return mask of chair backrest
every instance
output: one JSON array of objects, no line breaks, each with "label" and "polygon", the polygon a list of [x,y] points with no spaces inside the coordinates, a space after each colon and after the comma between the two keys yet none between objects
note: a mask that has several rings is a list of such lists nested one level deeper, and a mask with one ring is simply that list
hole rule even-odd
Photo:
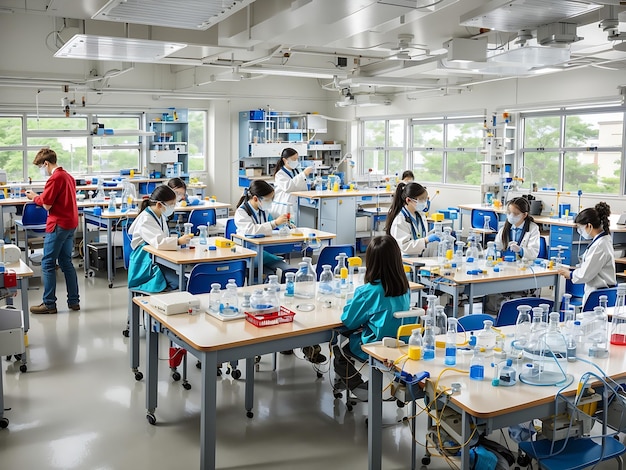
[{"label": "chair backrest", "polygon": [[28,203],[23,206],[22,221],[22,225],[26,228],[30,228],[27,226],[45,225],[47,220],[48,213],[43,207],[38,205],[34,203]]},{"label": "chair backrest", "polygon": [[230,239],[232,235],[236,233],[237,228],[235,223],[234,218],[231,218],[227,220],[225,228],[225,238]]},{"label": "chair backrest", "polygon": [[574,284],[570,279],[566,279],[565,286],[565,293],[571,294],[572,297],[570,303],[576,306],[582,306],[582,300],[584,296],[584,284],[580,283],[581,284]]},{"label": "chair backrest", "polygon": [[541,304],[546,304],[550,305],[550,310],[552,310],[554,303],[552,300],[534,297],[525,297],[513,299],[503,302],[497,315],[494,326],[499,327],[509,325],[515,325],[518,313],[517,307],[521,305],[527,305],[531,307],[537,307]]},{"label": "chair backrest", "polygon": [[332,270],[337,264],[335,257],[341,253],[345,253],[349,257],[355,256],[355,250],[353,245],[346,245],[334,245],[324,246],[321,251],[318,258],[316,268],[316,276],[318,280],[322,270],[323,272],[322,266],[327,264],[330,265]]},{"label": "chair backrest", "polygon": [[465,315],[459,318],[458,319],[458,323],[464,331],[472,331],[479,330],[483,329],[484,325],[484,320],[494,320],[492,316],[487,314],[472,314],[468,315]]},{"label": "chair backrest", "polygon": [[497,231],[498,229],[498,218],[496,213],[492,211],[479,209],[473,209],[471,212],[471,227],[480,229],[484,228],[484,220],[485,216],[490,217],[489,226],[492,230]]},{"label": "chair backrest", "polygon": [[599,306],[599,297],[605,294],[608,298],[608,306],[611,307],[615,306],[617,295],[617,287],[610,288],[598,289],[590,293],[583,307],[582,311],[592,311],[594,307]]},{"label": "chair backrest", "polygon": [[220,283],[222,289],[225,287],[229,279],[235,279],[237,286],[242,287],[244,284],[247,271],[246,261],[242,260],[236,260],[220,263],[202,263],[195,265],[190,274],[187,286],[187,291],[193,294],[207,293],[210,292],[210,287],[211,283]]},{"label": "chair backrest", "polygon": [[216,214],[215,209],[196,209],[191,212],[189,218],[189,223],[193,224],[192,230],[194,234],[197,233],[197,227],[200,225],[212,226],[216,225]]},{"label": "chair backrest", "polygon": [[540,235],[539,240],[540,244],[539,245],[539,252],[537,258],[544,259],[549,259],[549,254],[547,246],[546,238]]}]

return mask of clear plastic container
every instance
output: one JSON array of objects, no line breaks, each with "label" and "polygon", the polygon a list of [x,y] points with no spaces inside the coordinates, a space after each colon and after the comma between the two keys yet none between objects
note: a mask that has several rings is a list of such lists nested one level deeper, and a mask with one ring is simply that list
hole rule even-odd
[{"label": "clear plastic container", "polygon": [[278,296],[278,294],[276,290],[270,286],[268,286],[264,289],[263,296],[263,302],[267,308],[274,310],[278,310],[280,306],[280,302]]},{"label": "clear plastic container", "polygon": [[237,286],[234,279],[229,279],[225,289],[222,293],[220,308],[220,314],[225,317],[235,316],[239,313],[238,304]]},{"label": "clear plastic container", "polygon": [[286,283],[285,290],[285,296],[288,297],[294,297],[294,293],[295,273],[289,272],[285,274],[285,279]]},{"label": "clear plastic container", "polygon": [[108,211],[111,212],[115,212],[116,210],[115,198],[115,194],[114,192],[110,192],[109,197]]},{"label": "clear plastic container", "polygon": [[264,302],[264,294],[263,289],[255,289],[255,290],[250,298],[250,307],[253,311],[266,309],[267,307]]},{"label": "clear plastic container", "polygon": [[495,265],[497,258],[495,243],[496,242],[490,241],[488,242],[487,243],[487,249],[485,257],[486,265],[486,266],[490,267]]},{"label": "clear plastic container", "polygon": [[193,224],[188,222],[183,224],[184,228],[183,236],[184,235],[192,235]]},{"label": "clear plastic container", "polygon": [[616,303],[612,317],[611,328],[610,343],[615,345],[626,346],[626,284],[622,283],[618,285]]},{"label": "clear plastic container", "polygon": [[484,380],[484,362],[483,351],[477,346],[475,345],[473,355],[470,361],[469,376],[471,380],[475,380],[480,381]]},{"label": "clear plastic container", "polygon": [[446,333],[445,352],[444,364],[450,366],[456,365],[457,345],[456,347],[457,329],[457,324],[458,320],[455,318],[450,318],[448,321],[448,328]]},{"label": "clear plastic container", "polygon": [[339,295],[341,288],[341,269],[346,267],[347,254],[341,253],[335,257],[337,263],[333,271],[335,283],[334,288],[336,294]]},{"label": "clear plastic container", "polygon": [[315,281],[317,282],[317,278],[316,271],[313,266],[312,263],[312,258],[310,257],[302,257],[301,261],[307,263],[308,272],[313,275]]},{"label": "clear plastic container", "polygon": [[315,290],[316,286],[315,277],[312,273],[310,273],[306,262],[299,262],[299,269],[295,276],[294,291],[295,298],[296,297],[308,299],[313,299],[315,295]]},{"label": "clear plastic container", "polygon": [[432,318],[426,316],[423,337],[423,360],[434,360],[436,355],[436,350],[435,348],[436,344],[435,335],[433,329],[432,322]]},{"label": "clear plastic container", "polygon": [[423,340],[422,337],[421,330],[418,328],[412,330],[412,334],[409,338],[408,347],[408,355],[409,359],[414,360],[418,360],[422,359]]},{"label": "clear plastic container", "polygon": [[520,349],[524,347],[528,341],[531,333],[531,307],[527,305],[519,305],[517,308],[518,313],[516,322],[515,335],[515,346]]},{"label": "clear plastic container", "polygon": [[221,286],[219,283],[211,283],[211,289],[209,295],[209,310],[212,312],[218,313],[220,310],[221,299],[222,295]]},{"label": "clear plastic container", "polygon": [[493,329],[493,321],[489,320],[484,320],[483,323],[484,327],[476,336],[477,347],[485,351],[485,353],[492,353],[496,343],[497,334]]},{"label": "clear plastic container", "polygon": [[278,281],[278,275],[273,274],[275,275],[269,275],[268,278],[268,282],[267,287],[268,287],[272,289],[276,292],[280,292],[281,287]]},{"label": "clear plastic container", "polygon": [[208,229],[206,225],[200,225],[198,226],[199,234],[199,244],[204,245],[208,243],[207,237],[208,239]]},{"label": "clear plastic container", "polygon": [[320,275],[319,282],[317,287],[318,291],[318,299],[324,307],[332,307],[333,288],[334,278],[333,274],[331,270],[331,265],[322,265],[323,270]]}]

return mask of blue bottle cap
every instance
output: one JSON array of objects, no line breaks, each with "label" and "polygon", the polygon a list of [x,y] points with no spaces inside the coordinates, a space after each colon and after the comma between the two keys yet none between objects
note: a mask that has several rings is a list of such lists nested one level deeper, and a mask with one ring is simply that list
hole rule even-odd
[{"label": "blue bottle cap", "polygon": [[212,245],[211,244],[208,248],[209,251],[216,251],[216,246]]}]

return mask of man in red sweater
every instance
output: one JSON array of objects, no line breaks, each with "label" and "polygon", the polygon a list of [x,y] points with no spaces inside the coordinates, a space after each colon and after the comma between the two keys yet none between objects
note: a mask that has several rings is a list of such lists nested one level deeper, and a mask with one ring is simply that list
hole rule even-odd
[{"label": "man in red sweater", "polygon": [[52,314],[57,313],[56,300],[56,265],[57,261],[65,277],[67,290],[68,307],[72,310],[80,310],[77,276],[72,260],[75,232],[78,225],[78,212],[76,200],[76,188],[75,179],[61,167],[57,165],[57,155],[52,149],[41,149],[37,154],[33,162],[40,169],[42,176],[49,177],[46,183],[42,194],[38,195],[30,190],[26,192],[26,196],[37,204],[43,206],[48,212],[42,262],[42,273],[44,286],[43,301],[40,305],[31,307],[30,311],[34,314]]}]

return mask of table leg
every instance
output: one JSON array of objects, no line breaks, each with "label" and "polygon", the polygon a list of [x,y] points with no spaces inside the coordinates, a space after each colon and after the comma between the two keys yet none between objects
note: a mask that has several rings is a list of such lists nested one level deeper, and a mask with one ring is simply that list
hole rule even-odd
[{"label": "table leg", "polygon": [[257,249],[258,262],[257,279],[257,283],[259,284],[263,284],[263,257],[264,251],[262,246],[258,244]]},{"label": "table leg", "polygon": [[185,277],[185,265],[177,265],[178,274],[179,278],[179,291],[184,291],[186,290]]},{"label": "table leg", "polygon": [[201,470],[214,470],[216,465],[216,458],[215,454],[216,448],[216,407],[217,357],[217,352],[201,352],[202,370],[202,380],[203,388],[201,396],[201,444],[200,466]]},{"label": "table leg", "polygon": [[473,283],[469,283],[469,291],[468,295],[469,299],[468,314],[472,314],[473,312],[473,301],[474,285]]},{"label": "table leg", "polygon": [[154,415],[157,406],[158,384],[158,346],[159,334],[153,327],[153,323],[156,327],[158,323],[150,317],[146,335],[146,370],[147,374],[146,393],[146,406],[148,414],[147,419],[152,424],[156,424],[156,419]]},{"label": "table leg", "polygon": [[559,291],[560,293],[560,275],[556,274],[555,275],[554,289],[555,295],[554,309],[553,311],[559,312],[560,310],[560,300],[561,302]]},{"label": "table leg", "polygon": [[114,264],[114,250],[112,236],[112,219],[107,221],[107,276],[109,283],[109,288],[113,288],[113,280],[114,272],[113,274]]},{"label": "table leg", "polygon": [[411,401],[411,432],[412,439],[411,452],[411,470],[416,470],[416,453],[417,449],[416,442],[416,427],[417,407],[416,400]]},{"label": "table leg", "polygon": [[141,311],[138,305],[133,302],[133,293],[129,290],[129,303],[130,307],[129,312],[129,325],[130,347],[130,364],[131,370],[134,374],[136,380],[141,380],[144,376],[138,371],[140,358],[140,330],[140,317]]},{"label": "table leg", "polygon": [[368,397],[368,470],[381,470],[382,466],[382,373],[374,364],[374,360],[371,356],[369,359],[370,369],[370,375]]},{"label": "table leg", "polygon": [[470,452],[469,439],[472,431],[470,426],[471,422],[470,416],[464,411],[462,411],[462,444],[467,442],[467,445],[462,445],[461,452],[461,469],[470,469]]},{"label": "table leg", "polygon": [[83,253],[84,275],[87,278],[89,274],[89,263],[90,265],[89,259],[88,238],[88,233],[87,229],[88,225],[88,218],[86,214],[83,214]]},{"label": "table leg", "polygon": [[246,372],[245,385],[245,408],[247,412],[247,417],[252,419],[253,415],[252,408],[253,410],[254,388],[254,368],[255,358],[246,358],[246,363],[245,367]]}]

